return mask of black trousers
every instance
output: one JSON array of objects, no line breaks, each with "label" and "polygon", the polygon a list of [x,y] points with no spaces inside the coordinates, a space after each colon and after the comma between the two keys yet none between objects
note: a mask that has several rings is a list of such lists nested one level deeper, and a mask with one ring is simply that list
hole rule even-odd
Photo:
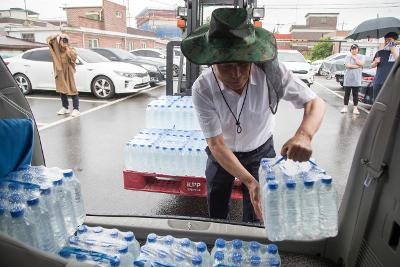
[{"label": "black trousers", "polygon": [[[71,96],[73,105],[73,109],[75,109],[79,110],[79,96],[77,95],[73,95]],[[61,92],[60,96],[61,95],[62,106],[67,109],[68,109],[69,104],[68,100],[68,96],[66,94],[62,94]]]},{"label": "black trousers", "polygon": [[350,96],[350,92],[352,92],[354,106],[357,106],[358,104],[358,94],[360,87],[353,87],[345,86],[344,89],[345,89],[344,104],[344,105],[348,105]]},{"label": "black trousers", "polygon": [[[206,169],[205,173],[207,182],[207,193],[208,209],[210,218],[219,219],[226,219],[228,215],[230,200],[234,178],[233,176],[220,166],[211,153],[207,146],[206,150],[208,157]],[[261,158],[268,157],[274,157],[276,156],[273,144],[273,138],[271,137],[267,142],[255,150],[248,152],[234,152],[235,155],[246,169],[258,180],[258,171]],[[242,218],[243,222],[259,222],[254,212],[254,209],[252,205],[247,187],[242,184],[243,202],[243,216]]]}]

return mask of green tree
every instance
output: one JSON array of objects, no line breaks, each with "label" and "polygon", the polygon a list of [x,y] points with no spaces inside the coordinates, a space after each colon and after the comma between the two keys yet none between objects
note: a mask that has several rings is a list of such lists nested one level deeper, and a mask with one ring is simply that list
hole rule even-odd
[{"label": "green tree", "polygon": [[[316,60],[325,58],[331,55],[332,53],[333,43],[331,42],[319,42],[312,48],[311,53],[311,60]],[[321,38],[321,40],[332,40],[329,38]]]}]

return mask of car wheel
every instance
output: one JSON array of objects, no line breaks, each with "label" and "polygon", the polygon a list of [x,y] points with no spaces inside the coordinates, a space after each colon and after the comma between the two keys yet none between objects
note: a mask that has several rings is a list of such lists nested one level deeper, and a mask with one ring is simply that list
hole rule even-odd
[{"label": "car wheel", "polygon": [[31,94],[32,92],[32,86],[30,81],[28,77],[25,75],[21,73],[18,73],[14,75],[14,78],[16,82],[21,90],[21,92],[25,95]]},{"label": "car wheel", "polygon": [[113,82],[108,77],[104,76],[98,76],[94,78],[92,82],[91,89],[93,93],[97,98],[104,99],[108,99],[112,98],[115,94],[115,88]]},{"label": "car wheel", "polygon": [[149,83],[151,87],[157,86],[156,85],[156,83],[155,82],[151,82]]},{"label": "car wheel", "polygon": [[174,63],[172,69],[173,67],[173,76],[176,77],[179,75],[179,67],[176,65]]}]

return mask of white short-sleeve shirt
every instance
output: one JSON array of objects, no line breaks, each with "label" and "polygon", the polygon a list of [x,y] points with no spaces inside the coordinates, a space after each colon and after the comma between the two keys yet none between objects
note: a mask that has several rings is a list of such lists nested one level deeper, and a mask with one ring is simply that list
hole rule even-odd
[{"label": "white short-sleeve shirt", "polygon": [[[237,133],[236,122],[222,96],[215,79],[211,68],[205,69],[192,86],[192,90],[194,106],[200,126],[206,139],[222,134],[226,144],[233,152],[246,152],[254,150],[266,142],[272,135],[272,131],[275,125],[274,116],[269,108],[268,89],[265,73],[260,68],[253,64],[251,70],[250,78],[247,95],[240,118],[241,133]],[[299,78],[295,76],[280,63],[279,66],[283,74],[282,78],[285,85],[283,99],[292,103],[294,107],[299,109],[304,107],[304,104],[315,98],[316,94],[303,82]],[[241,95],[228,88],[220,81],[218,81],[227,102],[237,118],[245,98],[245,89]]]}]

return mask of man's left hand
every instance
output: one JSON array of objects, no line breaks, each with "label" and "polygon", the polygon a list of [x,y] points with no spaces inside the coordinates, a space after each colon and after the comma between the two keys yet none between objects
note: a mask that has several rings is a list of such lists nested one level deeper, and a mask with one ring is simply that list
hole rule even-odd
[{"label": "man's left hand", "polygon": [[296,133],[296,135],[287,141],[283,146],[281,151],[281,155],[283,156],[287,156],[287,158],[292,160],[295,161],[303,162],[309,160],[312,154],[311,139],[310,137],[304,134],[298,133]]}]

